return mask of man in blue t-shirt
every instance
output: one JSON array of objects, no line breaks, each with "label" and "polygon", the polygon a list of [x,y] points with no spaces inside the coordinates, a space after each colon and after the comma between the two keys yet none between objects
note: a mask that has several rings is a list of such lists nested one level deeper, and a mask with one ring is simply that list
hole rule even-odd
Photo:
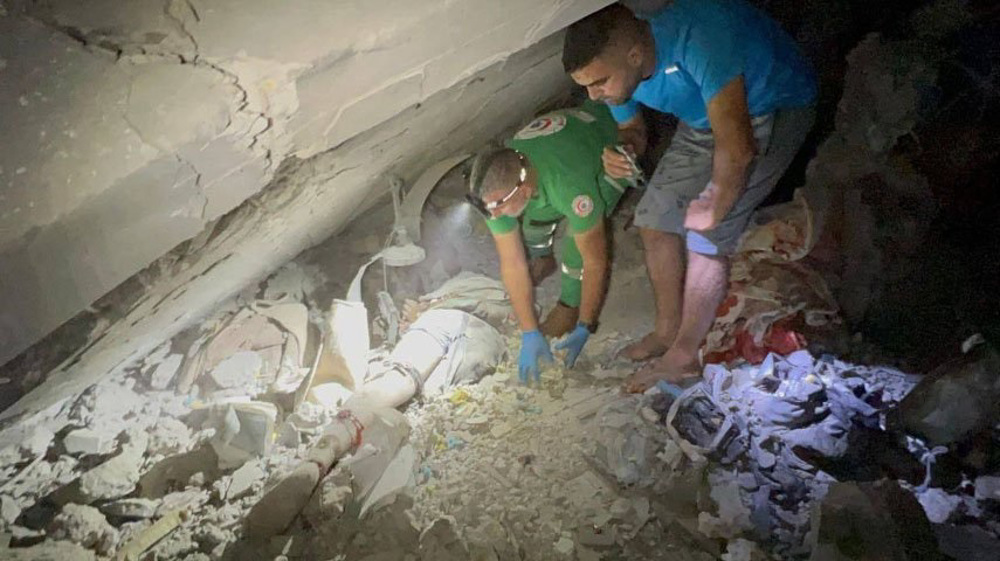
[{"label": "man in blue t-shirt", "polygon": [[[639,105],[676,115],[681,121],[636,210],[635,223],[639,228],[656,303],[655,330],[623,351],[632,360],[656,359],[626,381],[628,391],[643,391],[661,379],[675,382],[700,374],[699,352],[727,290],[730,255],[734,252],[755,208],[767,197],[795,155],[812,125],[816,90],[814,73],[791,39],[773,20],[742,0],[676,0],[641,20],[620,4],[610,6],[570,26],[564,39],[563,65],[574,81],[587,89],[590,98],[608,103],[619,126],[620,141],[640,156],[646,150],[646,129]],[[628,177],[633,171],[625,156],[606,149],[601,158],[609,177]]]}]

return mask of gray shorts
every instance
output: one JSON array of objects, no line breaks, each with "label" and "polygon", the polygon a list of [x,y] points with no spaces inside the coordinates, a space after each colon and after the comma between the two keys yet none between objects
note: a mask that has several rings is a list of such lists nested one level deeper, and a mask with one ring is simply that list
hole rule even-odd
[{"label": "gray shorts", "polygon": [[711,129],[694,129],[681,122],[669,146],[662,157],[636,209],[634,222],[637,226],[685,236],[687,249],[703,255],[730,255],[734,253],[754,211],[771,192],[794,157],[812,126],[814,118],[814,107],[778,111],[751,119],[758,152],[750,166],[747,185],[735,205],[717,227],[707,232],[687,231],[683,225],[688,204],[697,198],[711,180],[714,139]]}]

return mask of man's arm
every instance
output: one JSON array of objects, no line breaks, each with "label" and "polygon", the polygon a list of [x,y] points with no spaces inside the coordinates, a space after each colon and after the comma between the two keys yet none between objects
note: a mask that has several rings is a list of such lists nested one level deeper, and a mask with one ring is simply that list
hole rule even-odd
[{"label": "man's arm", "polygon": [[533,288],[528,268],[528,264],[519,230],[515,229],[509,232],[501,234],[494,234],[494,239],[500,259],[501,277],[506,288],[521,329],[525,332],[539,329],[533,306]]},{"label": "man's arm", "polygon": [[687,213],[685,227],[695,230],[710,230],[719,224],[735,203],[746,185],[748,169],[756,153],[756,144],[750,119],[743,76],[736,76],[708,101],[707,112],[715,143],[711,181],[698,200],[692,202]]},{"label": "man's arm", "polygon": [[[634,152],[637,157],[643,155],[647,147],[647,129],[641,113],[637,113],[629,121],[619,124],[619,141]],[[613,178],[626,178],[631,176],[633,171],[631,166],[626,158],[611,148],[606,146],[602,154],[602,159],[606,173]]]},{"label": "man's arm", "polygon": [[627,122],[619,124],[619,138],[622,143],[631,147],[637,156],[641,156],[645,153],[647,146],[647,128],[640,112]]},{"label": "man's arm", "polygon": [[574,235],[574,240],[583,258],[582,294],[578,320],[591,326],[595,323],[599,314],[603,301],[607,281],[608,263],[607,239],[605,226],[603,218],[595,226],[584,232]]}]

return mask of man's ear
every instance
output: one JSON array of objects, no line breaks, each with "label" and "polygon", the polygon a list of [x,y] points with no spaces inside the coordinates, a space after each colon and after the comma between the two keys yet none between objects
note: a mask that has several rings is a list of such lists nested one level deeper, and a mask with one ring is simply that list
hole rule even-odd
[{"label": "man's ear", "polygon": [[643,58],[643,54],[641,46],[639,43],[634,43],[629,49],[626,54],[626,59],[629,65],[634,68],[639,68],[642,66]]}]

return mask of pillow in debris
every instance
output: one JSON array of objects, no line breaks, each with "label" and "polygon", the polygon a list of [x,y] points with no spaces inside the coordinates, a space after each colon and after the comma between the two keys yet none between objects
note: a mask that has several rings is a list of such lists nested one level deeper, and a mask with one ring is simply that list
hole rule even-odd
[{"label": "pillow in debris", "polygon": [[437,395],[453,385],[476,383],[486,375],[492,373],[503,360],[506,353],[505,341],[499,331],[484,321],[475,316],[460,310],[435,309],[424,313],[408,330],[404,337],[420,335],[430,337],[444,349],[443,356],[424,383],[422,391],[424,395]]},{"label": "pillow in debris", "polygon": [[506,291],[501,281],[479,274],[464,271],[447,281],[436,290],[420,297],[420,301],[429,303],[430,309],[453,309],[465,311],[497,326],[506,320],[511,311]]}]

